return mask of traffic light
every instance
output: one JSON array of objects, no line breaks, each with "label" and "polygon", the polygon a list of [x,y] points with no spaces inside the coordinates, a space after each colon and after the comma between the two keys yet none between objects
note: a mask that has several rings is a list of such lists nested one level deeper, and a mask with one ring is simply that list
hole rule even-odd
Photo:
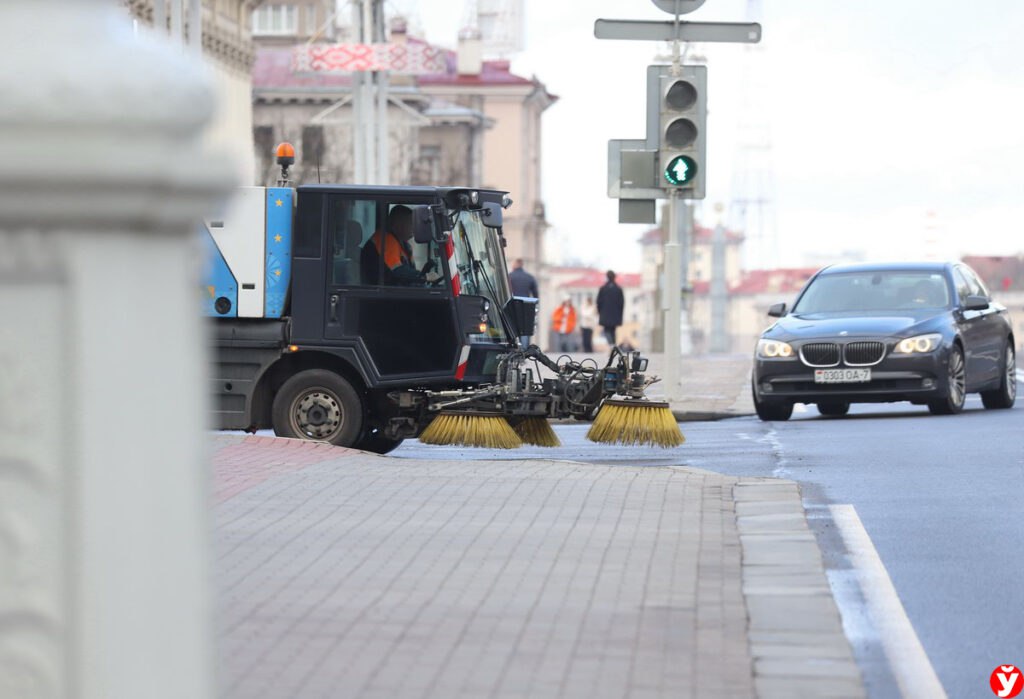
[{"label": "traffic light", "polygon": [[676,75],[661,75],[659,79],[660,90],[659,95],[659,185],[669,190],[682,190],[686,199],[703,199],[705,195],[706,167],[706,99],[707,69],[703,66],[681,66],[680,74]]}]

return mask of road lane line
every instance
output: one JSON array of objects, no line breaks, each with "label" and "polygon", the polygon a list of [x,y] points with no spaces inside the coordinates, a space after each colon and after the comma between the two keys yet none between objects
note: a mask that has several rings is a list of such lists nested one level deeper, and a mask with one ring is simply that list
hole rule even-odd
[{"label": "road lane line", "polygon": [[903,697],[910,699],[921,697],[943,699],[947,696],[910,621],[888,574],[853,505],[831,505],[830,509],[832,517],[842,537],[872,621],[880,636],[881,643]]},{"label": "road lane line", "polygon": [[1024,383],[1024,370],[1020,369],[1017,369],[1016,372],[1017,381],[1023,383]]}]

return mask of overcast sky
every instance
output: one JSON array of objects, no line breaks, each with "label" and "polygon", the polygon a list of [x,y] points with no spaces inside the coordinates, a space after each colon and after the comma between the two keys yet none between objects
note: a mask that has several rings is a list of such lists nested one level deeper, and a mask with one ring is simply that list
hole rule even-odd
[{"label": "overcast sky", "polygon": [[[871,257],[958,256],[962,254],[1012,254],[1024,251],[1024,40],[1024,4],[1016,0],[987,0],[977,3],[930,0],[893,0],[884,3],[842,2],[835,0],[764,0],[762,49],[751,59],[740,44],[702,44],[709,72],[708,197],[698,210],[698,221],[714,224],[713,204],[737,198],[737,167],[744,155],[736,146],[742,123],[760,123],[771,136],[772,164],[763,185],[748,187],[747,197],[767,194],[773,202],[779,253],[775,263],[792,266],[861,248]],[[553,235],[588,263],[637,271],[640,263],[635,238],[648,227],[617,224],[617,202],[606,197],[607,140],[644,137],[646,67],[666,46],[653,42],[600,41],[593,37],[594,19],[670,19],[648,0],[526,0],[526,49],[513,57],[513,71],[526,76],[536,75],[560,99],[543,117],[543,194]],[[391,0],[388,11],[409,13],[433,43],[453,47],[465,14],[466,0]],[[684,18],[694,21],[746,21],[747,0],[708,0],[702,8]],[[744,80],[744,62],[752,60],[759,67]],[[741,111],[745,93],[756,105]]]}]

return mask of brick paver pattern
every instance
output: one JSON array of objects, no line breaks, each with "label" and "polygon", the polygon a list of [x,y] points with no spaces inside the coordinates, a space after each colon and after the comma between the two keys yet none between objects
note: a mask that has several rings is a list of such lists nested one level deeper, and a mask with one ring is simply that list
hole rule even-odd
[{"label": "brick paver pattern", "polygon": [[744,601],[740,587],[741,552],[732,496],[735,479],[685,469],[590,465],[567,462],[414,462],[370,456],[327,458],[331,450],[291,450],[277,467],[247,462],[244,448],[217,441],[217,573],[222,697],[473,697],[753,697]]}]

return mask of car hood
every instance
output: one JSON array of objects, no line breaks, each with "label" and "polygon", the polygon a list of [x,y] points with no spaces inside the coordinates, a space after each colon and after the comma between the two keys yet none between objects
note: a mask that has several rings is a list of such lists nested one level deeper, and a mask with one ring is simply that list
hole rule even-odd
[{"label": "car hood", "polygon": [[862,315],[847,317],[832,315],[825,316],[818,314],[801,316],[791,315],[779,319],[772,329],[772,337],[782,334],[794,339],[844,335],[849,337],[866,336],[891,336],[902,335],[912,328],[935,316],[934,312],[918,315],[913,314],[873,316],[866,317]]}]

